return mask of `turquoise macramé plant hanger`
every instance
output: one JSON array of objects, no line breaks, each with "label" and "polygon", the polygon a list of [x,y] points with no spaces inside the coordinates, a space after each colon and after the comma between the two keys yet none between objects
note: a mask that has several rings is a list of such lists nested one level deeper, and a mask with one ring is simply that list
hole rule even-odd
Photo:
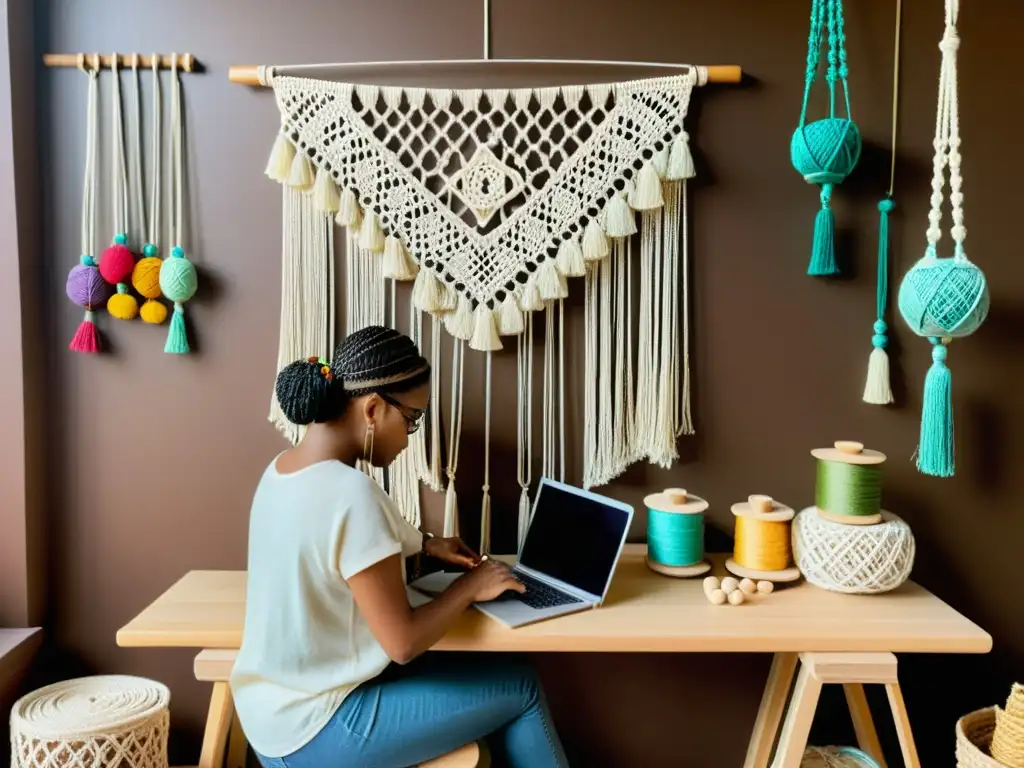
[{"label": "turquoise macram\u00e9 plant hanger", "polygon": [[[804,94],[799,124],[792,137],[790,147],[792,164],[807,182],[820,185],[821,208],[816,216],[813,242],[808,275],[824,276],[838,274],[834,245],[834,216],[829,205],[834,185],[842,182],[854,169],[860,157],[862,145],[860,132],[851,117],[847,77],[848,73],[842,0],[812,0]],[[827,27],[828,46],[827,63],[825,78],[829,89],[829,116],[809,123],[806,121],[810,94],[817,75],[823,36]],[[847,117],[836,117],[837,84],[841,82]]]},{"label": "turquoise macram\u00e9 plant hanger", "polygon": [[[923,396],[920,438],[917,453],[917,466],[922,473],[942,477],[954,475],[954,438],[950,372],[945,363],[948,341],[972,334],[987,317],[990,301],[986,280],[982,271],[968,259],[964,246],[967,232],[964,224],[957,84],[957,51],[960,42],[956,27],[960,0],[945,0],[945,30],[939,46],[942,54],[934,147],[931,205],[925,255],[905,274],[899,290],[898,304],[901,315],[915,334],[929,338],[932,345],[932,364],[926,376]],[[953,225],[949,231],[954,244],[952,257],[938,257],[938,244],[941,238],[942,203],[946,167],[949,168],[950,198]]]}]

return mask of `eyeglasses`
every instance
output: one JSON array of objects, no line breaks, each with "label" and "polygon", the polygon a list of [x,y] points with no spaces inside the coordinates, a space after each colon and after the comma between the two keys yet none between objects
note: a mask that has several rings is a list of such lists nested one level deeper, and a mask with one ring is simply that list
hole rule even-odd
[{"label": "eyeglasses", "polygon": [[390,405],[396,408],[405,420],[408,434],[413,434],[420,429],[425,412],[425,409],[415,409],[405,405],[384,393],[377,393],[381,399]]}]

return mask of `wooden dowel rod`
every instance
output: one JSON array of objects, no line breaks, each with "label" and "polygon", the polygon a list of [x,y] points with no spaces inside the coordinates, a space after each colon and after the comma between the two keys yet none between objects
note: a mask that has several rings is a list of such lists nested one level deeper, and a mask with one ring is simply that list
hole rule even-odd
[{"label": "wooden dowel rod", "polygon": [[[742,68],[737,65],[714,65],[706,67],[709,83],[739,83],[742,78]],[[228,77],[231,82],[244,85],[257,86],[264,85],[260,82],[259,73],[260,67],[256,65],[231,65],[229,69]],[[498,63],[516,63],[513,59],[506,62],[499,60],[482,61],[478,62],[483,66]],[[442,65],[446,63],[438,60],[437,64]],[[370,62],[364,66],[373,66]]]},{"label": "wooden dowel rod", "polygon": [[[116,55],[120,68],[131,68],[133,61],[137,56],[139,68],[152,68],[153,55],[147,54],[127,53],[109,54],[84,53],[86,68],[96,67],[95,63],[98,57],[100,68],[111,68]],[[79,67],[79,54],[60,54],[50,53],[43,56],[44,64],[48,67]],[[190,72],[194,71],[195,61],[194,57],[191,53],[177,54],[179,71]],[[157,55],[160,68],[170,69],[175,58],[171,55]]]}]

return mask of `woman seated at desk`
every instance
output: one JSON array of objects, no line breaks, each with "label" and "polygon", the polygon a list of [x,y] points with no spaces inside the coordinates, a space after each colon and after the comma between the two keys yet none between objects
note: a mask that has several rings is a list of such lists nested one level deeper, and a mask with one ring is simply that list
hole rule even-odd
[{"label": "woman seated at desk", "polygon": [[[255,493],[250,521],[246,610],[242,643],[230,681],[238,715],[247,737],[265,768],[330,768],[335,767],[396,768],[418,764],[492,733],[494,749],[514,768],[548,768],[568,765],[535,674],[529,667],[498,656],[439,654],[421,657],[473,602],[492,600],[508,589],[523,590],[505,565],[480,559],[458,539],[427,538],[406,522],[382,488],[355,467],[359,459],[386,468],[408,444],[408,437],[420,427],[429,397],[430,367],[409,338],[391,329],[368,326],[339,343],[332,363],[311,358],[293,363],[280,372],[275,389],[282,410],[293,423],[309,426],[300,444],[282,453],[267,467]],[[412,609],[405,588],[405,558],[422,551],[441,560],[473,568],[431,603]]]}]

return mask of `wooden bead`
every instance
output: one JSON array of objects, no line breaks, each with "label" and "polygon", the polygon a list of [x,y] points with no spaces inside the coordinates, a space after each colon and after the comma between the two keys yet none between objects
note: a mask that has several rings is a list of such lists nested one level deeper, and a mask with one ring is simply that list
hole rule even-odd
[{"label": "wooden bead", "polygon": [[728,595],[728,599],[731,605],[742,605],[745,601],[745,596],[742,590],[736,589]]},{"label": "wooden bead", "polygon": [[703,588],[706,594],[709,594],[714,591],[719,589],[721,585],[719,579],[714,576],[708,576],[703,581]]},{"label": "wooden bead", "polygon": [[743,578],[739,584],[740,590],[747,595],[751,595],[755,593],[757,589],[755,582],[749,578]]},{"label": "wooden bead", "polygon": [[721,588],[727,595],[735,591],[739,588],[739,584],[738,580],[731,576],[729,576],[722,579]]},{"label": "wooden bead", "polygon": [[726,593],[719,588],[708,593],[708,598],[714,605],[721,605],[725,603],[727,599]]},{"label": "wooden bead", "polygon": [[773,592],[774,586],[773,582],[767,581],[759,581],[756,586],[757,586],[757,591],[763,594],[769,594]]}]

